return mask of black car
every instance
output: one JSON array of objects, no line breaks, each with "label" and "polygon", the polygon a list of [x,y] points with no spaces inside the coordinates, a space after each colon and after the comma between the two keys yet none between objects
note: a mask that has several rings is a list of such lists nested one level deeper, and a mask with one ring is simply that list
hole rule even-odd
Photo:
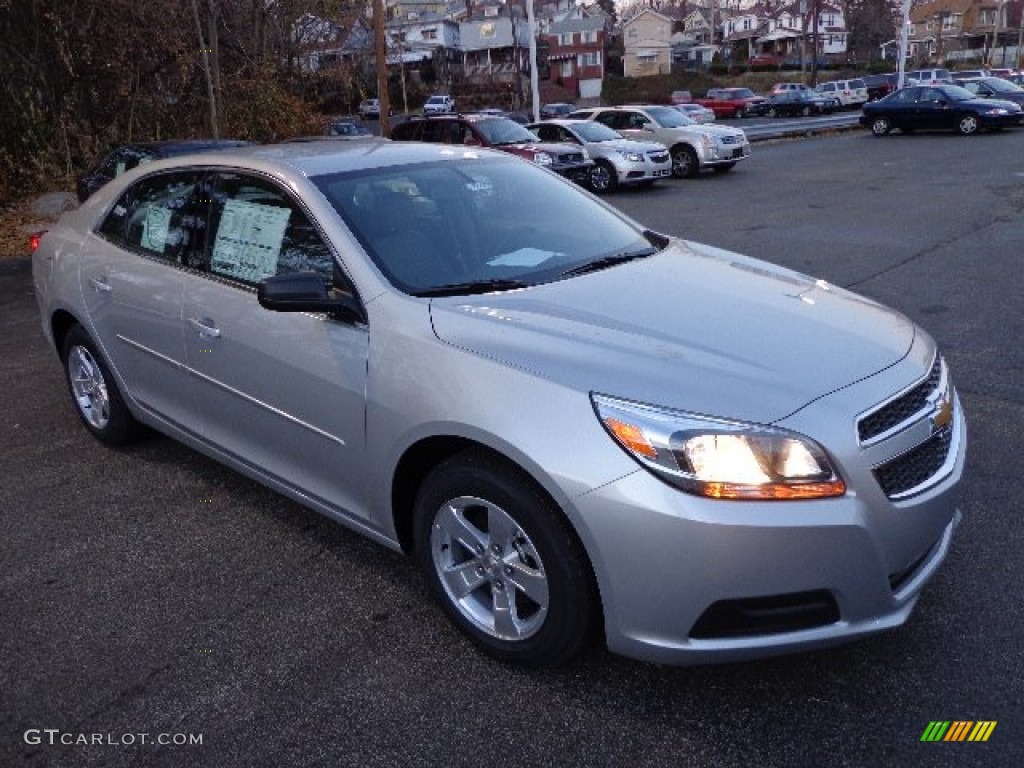
[{"label": "black car", "polygon": [[882,136],[897,128],[906,134],[916,130],[954,130],[963,135],[974,134],[981,129],[996,130],[1021,124],[1024,116],[1020,106],[1006,101],[979,98],[964,88],[956,85],[937,85],[933,86],[914,86],[901,89],[878,101],[865,104],[859,121],[875,135]]},{"label": "black car", "polygon": [[132,143],[114,147],[94,165],[91,169],[77,180],[76,190],[79,201],[83,202],[95,192],[117,176],[140,165],[154,160],[201,152],[206,152],[247,145],[248,142],[233,140],[218,140],[199,139],[195,140],[175,140]]},{"label": "black car", "polygon": [[979,77],[958,81],[959,85],[979,97],[989,99],[996,99],[1014,102],[1019,105],[1024,105],[1024,88],[1008,80],[998,77]]},{"label": "black car", "polygon": [[542,105],[539,110],[539,115],[541,119],[564,118],[575,109],[575,105],[568,103],[561,103],[555,102]]},{"label": "black car", "polygon": [[517,122],[502,116],[471,114],[445,114],[410,118],[392,128],[390,139],[397,141],[416,141],[486,147],[511,153],[557,173],[581,185],[588,185],[593,164],[580,146],[558,143],[541,143],[537,136]]},{"label": "black car", "polygon": [[800,115],[807,116],[814,114],[828,114],[839,108],[839,102],[834,98],[822,96],[812,91],[791,90],[793,91],[783,91],[772,96],[762,102],[750,105],[747,111],[749,115],[753,115],[775,117]]}]

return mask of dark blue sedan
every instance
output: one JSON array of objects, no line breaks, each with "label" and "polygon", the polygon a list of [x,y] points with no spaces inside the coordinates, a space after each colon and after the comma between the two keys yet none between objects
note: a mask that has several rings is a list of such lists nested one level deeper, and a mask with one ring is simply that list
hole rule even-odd
[{"label": "dark blue sedan", "polygon": [[874,135],[881,136],[896,128],[907,134],[915,130],[954,130],[963,135],[971,135],[982,129],[997,131],[1005,127],[1021,125],[1024,120],[1024,113],[1019,105],[1003,100],[979,98],[963,87],[953,85],[911,86],[898,90],[884,98],[864,105],[859,122],[871,130]]}]

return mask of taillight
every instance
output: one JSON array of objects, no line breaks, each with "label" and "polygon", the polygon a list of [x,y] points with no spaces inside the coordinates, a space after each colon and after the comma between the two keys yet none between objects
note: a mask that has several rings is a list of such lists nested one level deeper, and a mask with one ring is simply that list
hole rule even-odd
[{"label": "taillight", "polygon": [[34,253],[39,247],[43,235],[45,234],[46,230],[43,230],[34,232],[29,235],[29,245],[30,253]]}]

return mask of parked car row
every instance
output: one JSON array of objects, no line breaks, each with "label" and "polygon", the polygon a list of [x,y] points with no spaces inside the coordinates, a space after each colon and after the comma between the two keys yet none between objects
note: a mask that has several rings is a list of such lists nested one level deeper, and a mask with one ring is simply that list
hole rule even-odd
[{"label": "parked car row", "polygon": [[[963,86],[947,84],[905,87],[877,101],[868,103],[863,107],[860,122],[877,136],[884,136],[896,128],[906,135],[918,130],[954,130],[963,135],[971,135],[983,130],[997,131],[1024,124],[1024,113],[1020,103],[1002,98],[981,98],[978,93],[979,81],[970,81],[976,87],[974,92]],[[1024,90],[1019,90],[1021,100],[1024,100]]]}]

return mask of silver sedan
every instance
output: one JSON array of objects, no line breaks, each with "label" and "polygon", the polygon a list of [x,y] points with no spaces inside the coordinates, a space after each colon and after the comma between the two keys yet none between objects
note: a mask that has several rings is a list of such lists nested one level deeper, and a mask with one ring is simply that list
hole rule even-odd
[{"label": "silver sedan", "polygon": [[593,191],[600,193],[615,191],[620,185],[651,185],[656,180],[670,177],[672,168],[670,153],[663,144],[636,141],[625,137],[603,124],[586,120],[552,119],[526,126],[544,142],[572,144],[583,146],[594,163],[590,177],[590,186]]},{"label": "silver sedan", "polygon": [[658,662],[688,663],[750,658],[837,643],[902,624],[952,545],[966,446],[966,423],[946,365],[930,336],[905,317],[835,286],[751,258],[667,237],[639,225],[557,176],[519,158],[474,147],[412,143],[327,141],[259,147],[153,162],[115,179],[43,236],[32,263],[43,332],[61,362],[72,401],[83,424],[102,444],[126,444],[145,424],[416,560],[443,610],[472,641],[497,658],[529,665],[562,663],[599,635],[614,652]]}]

